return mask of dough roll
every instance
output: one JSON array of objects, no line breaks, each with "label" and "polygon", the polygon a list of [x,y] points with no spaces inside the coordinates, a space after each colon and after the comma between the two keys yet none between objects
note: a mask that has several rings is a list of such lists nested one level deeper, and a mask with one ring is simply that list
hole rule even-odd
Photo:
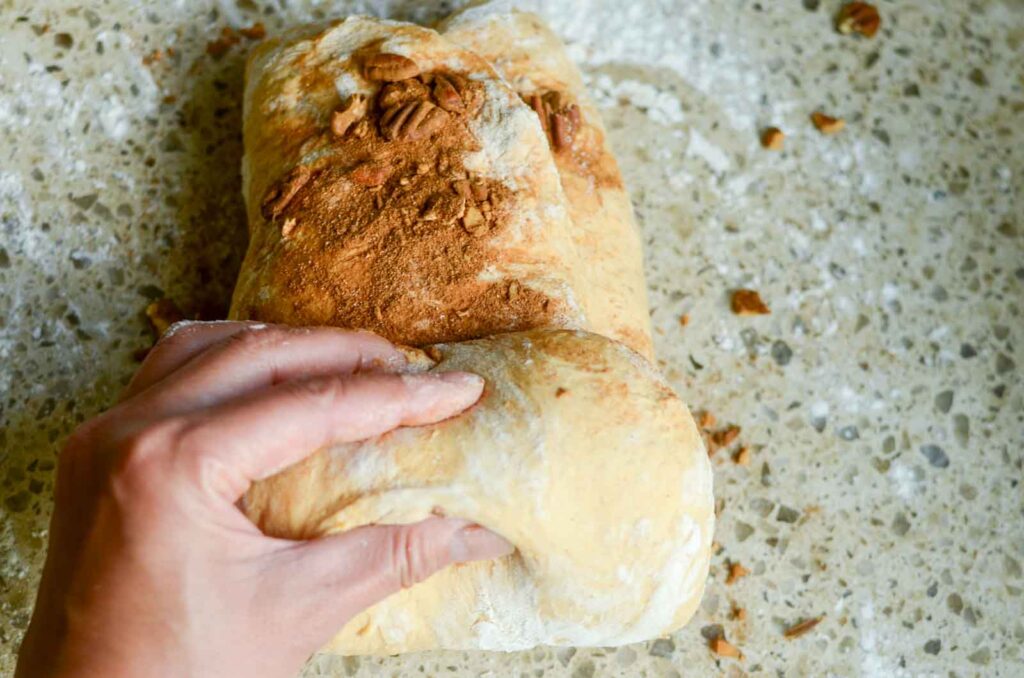
[{"label": "dough roll", "polygon": [[[399,430],[373,440],[325,449],[251,488],[243,503],[246,513],[267,535],[312,539],[366,524],[415,522],[437,512],[474,521],[507,538],[518,550],[502,560],[453,567],[383,601],[351,620],[325,649],[342,654],[385,654],[428,649],[525,649],[539,644],[607,646],[644,640],[673,631],[689,619],[699,602],[707,574],[714,521],[710,465],[691,415],[652,365],[639,236],[596,110],[557,39],[532,15],[465,14],[445,25],[446,35],[420,26],[358,17],[299,30],[260,45],[249,60],[245,98],[243,189],[249,215],[250,244],[232,301],[232,318],[373,330],[409,348],[411,370],[469,370],[486,378],[482,401],[459,417],[431,426]],[[539,47],[532,56],[516,46],[532,40]]]}]

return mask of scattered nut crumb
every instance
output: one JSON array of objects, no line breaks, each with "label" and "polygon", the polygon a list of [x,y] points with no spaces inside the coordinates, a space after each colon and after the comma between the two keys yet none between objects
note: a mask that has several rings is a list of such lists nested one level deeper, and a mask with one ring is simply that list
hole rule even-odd
[{"label": "scattered nut crumb", "polygon": [[680,316],[679,321],[680,325],[684,327],[688,325],[690,321],[690,317],[689,314],[684,314]]},{"label": "scattered nut crumb", "polygon": [[716,554],[722,551],[724,547],[720,543],[716,541],[712,541],[711,546],[711,553]]},{"label": "scattered nut crumb", "polygon": [[731,658],[740,659],[744,658],[741,651],[722,637],[710,639],[709,644],[711,651],[718,655]]},{"label": "scattered nut crumb", "polygon": [[770,314],[770,310],[761,298],[757,291],[748,289],[738,289],[733,292],[731,303],[732,310],[735,314],[743,316],[760,315]]},{"label": "scattered nut crumb", "polygon": [[164,58],[164,52],[160,49],[156,49],[151,52],[147,55],[142,58],[142,63],[147,66],[160,61]]},{"label": "scattered nut crumb", "polygon": [[232,47],[240,41],[240,39],[236,32],[230,27],[225,26],[222,30],[219,38],[208,43],[206,49],[207,54],[215,58],[219,58],[225,54]]},{"label": "scattered nut crumb", "polygon": [[563,387],[559,387],[556,389],[555,396],[557,398],[559,398],[568,393],[568,389],[567,389]]},{"label": "scattered nut crumb", "polygon": [[813,124],[822,134],[829,135],[836,134],[844,129],[845,125],[845,119],[833,117],[818,111],[811,114],[811,119]]},{"label": "scattered nut crumb", "polygon": [[294,230],[297,224],[296,218],[292,216],[286,218],[282,225],[281,230],[281,234],[282,238],[288,238]]},{"label": "scattered nut crumb", "polygon": [[855,32],[869,38],[873,37],[880,28],[881,20],[879,13],[876,7],[868,3],[862,2],[851,2],[842,7],[836,18],[836,29],[843,34],[850,34]]},{"label": "scattered nut crumb", "polygon": [[181,310],[171,299],[165,298],[161,298],[149,304],[145,309],[145,313],[150,322],[152,330],[157,338],[163,335],[171,325],[186,318]]},{"label": "scattered nut crumb", "polygon": [[738,621],[744,621],[747,617],[747,613],[745,608],[738,606],[734,601],[731,606],[730,615],[731,619]]},{"label": "scattered nut crumb", "polygon": [[256,22],[251,27],[239,29],[239,33],[246,38],[252,40],[262,40],[266,35],[266,30],[264,24],[261,22]]},{"label": "scattered nut crumb", "polygon": [[734,463],[744,466],[749,466],[751,460],[748,446],[742,446],[733,457]]},{"label": "scattered nut crumb", "polygon": [[723,430],[715,432],[712,436],[712,438],[715,444],[720,447],[727,447],[733,443],[738,437],[741,431],[741,427],[731,424]]},{"label": "scattered nut crumb", "polygon": [[714,427],[717,421],[715,416],[710,411],[705,411],[700,414],[698,421],[699,428],[708,429]]},{"label": "scattered nut crumb", "polygon": [[825,615],[818,616],[820,617],[806,619],[791,626],[786,629],[783,634],[786,639],[793,639],[801,636],[809,632],[821,622]]},{"label": "scattered nut crumb", "polygon": [[762,131],[760,140],[763,147],[769,150],[777,151],[782,150],[784,141],[784,134],[778,127],[769,127]]},{"label": "scattered nut crumb", "polygon": [[730,585],[742,578],[750,574],[750,570],[746,568],[736,561],[729,564],[729,570],[728,575],[725,581],[726,585]]}]

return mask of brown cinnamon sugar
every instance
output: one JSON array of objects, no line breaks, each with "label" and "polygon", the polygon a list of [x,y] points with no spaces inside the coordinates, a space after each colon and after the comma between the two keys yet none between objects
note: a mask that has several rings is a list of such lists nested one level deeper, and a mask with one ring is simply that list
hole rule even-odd
[{"label": "brown cinnamon sugar", "polygon": [[[298,324],[322,324],[373,330],[396,342],[412,345],[464,340],[503,332],[552,325],[560,304],[514,279],[483,279],[482,273],[495,258],[488,241],[508,225],[513,195],[508,187],[495,179],[471,175],[461,161],[465,153],[480,148],[468,125],[484,99],[483,85],[454,72],[419,73],[419,68],[391,58],[378,59],[361,56],[379,86],[367,103],[365,115],[340,136],[327,128],[315,133],[308,143],[329,149],[315,165],[282,178],[267,194],[265,217],[276,222],[295,223],[288,239],[276,249],[270,265],[270,284],[292,301],[290,310],[277,300],[257,303],[245,310],[249,317]],[[402,69],[416,77],[395,79]]]}]

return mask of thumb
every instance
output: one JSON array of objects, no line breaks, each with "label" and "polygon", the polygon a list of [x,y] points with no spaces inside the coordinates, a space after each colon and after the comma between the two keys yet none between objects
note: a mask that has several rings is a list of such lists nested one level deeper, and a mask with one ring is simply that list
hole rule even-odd
[{"label": "thumb", "polygon": [[431,517],[420,522],[402,525],[379,525],[360,527],[343,533],[306,542],[295,548],[293,561],[288,564],[288,580],[303,588],[289,599],[305,608],[303,618],[321,628],[308,630],[326,641],[352,617],[395,592],[424,580],[448,565],[497,558],[511,554],[515,549],[507,540],[480,526],[462,519]]}]

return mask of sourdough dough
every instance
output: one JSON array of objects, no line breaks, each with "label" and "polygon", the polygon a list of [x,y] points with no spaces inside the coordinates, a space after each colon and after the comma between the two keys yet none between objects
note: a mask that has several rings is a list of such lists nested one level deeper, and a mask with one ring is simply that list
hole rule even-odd
[{"label": "sourdough dough", "polygon": [[[690,413],[652,367],[638,235],[597,115],[557,40],[534,18],[516,14],[494,24],[494,14],[467,14],[447,24],[451,37],[481,50],[502,46],[493,54],[507,81],[479,54],[423,27],[358,17],[301,29],[257,47],[247,69],[243,175],[251,239],[233,300],[231,317],[294,324],[322,324],[373,330],[394,341],[428,348],[414,362],[421,369],[473,371],[488,381],[481,403],[459,417],[428,427],[400,430],[364,443],[326,449],[252,488],[243,502],[247,514],[268,535],[311,539],[366,524],[415,522],[437,511],[478,522],[509,540],[518,550],[503,560],[453,567],[374,606],[348,623],[325,649],[342,654],[384,654],[429,649],[517,650],[538,645],[614,645],[648,639],[677,629],[694,613],[708,572],[713,516],[710,465]],[[368,61],[381,53],[412,58],[420,74],[409,92],[451,77],[466,104],[428,137],[388,136],[389,109],[382,83],[368,79]],[[572,144],[554,149],[537,115],[522,96],[551,89],[578,102],[582,117]],[[332,113],[352,103],[355,94],[372,102],[362,128],[332,133]],[[464,180],[483,187],[449,212],[427,219],[437,198],[450,203]],[[471,204],[485,212],[485,229],[466,223]],[[535,55],[518,48],[523,40],[537,46]]]},{"label": "sourdough dough", "polygon": [[451,568],[389,598],[353,619],[326,649],[343,654],[385,654],[436,648],[514,650],[541,644],[607,646],[644,640],[675,630],[691,616],[699,602],[707,573],[713,524],[710,465],[695,426],[684,405],[645,360],[618,342],[583,332],[538,330],[437,346],[435,370],[468,370],[484,376],[488,386],[480,403],[464,415],[436,425],[395,431],[374,441],[333,447],[253,487],[246,499],[246,511],[264,531],[274,536],[311,538],[367,524],[417,522],[435,511],[476,521],[508,539],[518,549],[512,557]]}]

